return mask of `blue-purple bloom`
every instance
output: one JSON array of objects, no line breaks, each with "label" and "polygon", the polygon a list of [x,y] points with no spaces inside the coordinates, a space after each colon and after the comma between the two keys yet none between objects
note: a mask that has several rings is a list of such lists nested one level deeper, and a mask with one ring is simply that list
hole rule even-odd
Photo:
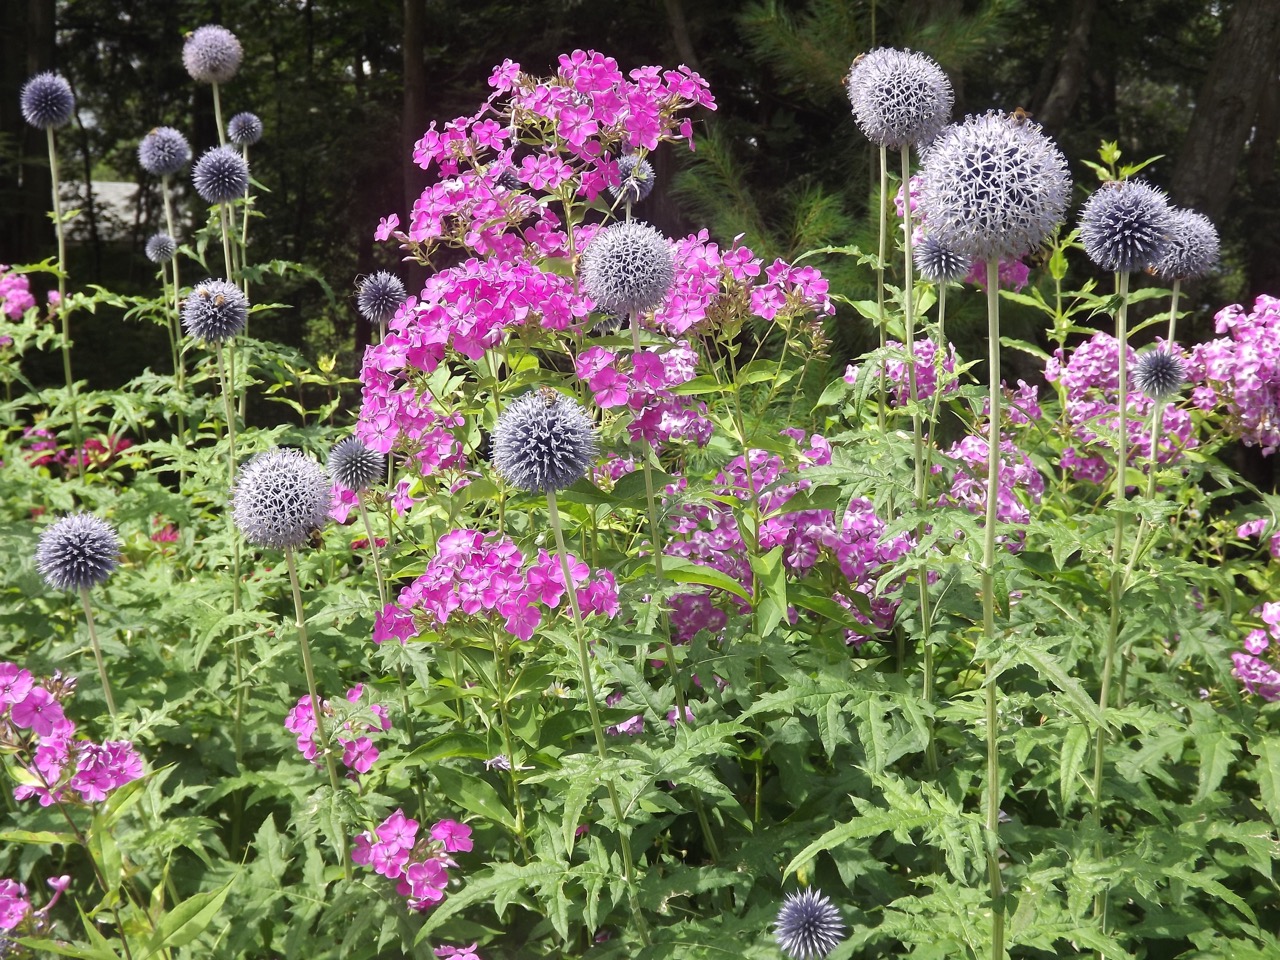
[{"label": "blue-purple bloom", "polygon": [[194,187],[203,200],[209,203],[222,203],[231,202],[243,196],[249,185],[249,166],[240,153],[230,147],[215,147],[206,151],[197,162],[192,174]]},{"label": "blue-purple bloom", "polygon": [[674,256],[665,237],[653,227],[638,221],[626,221],[609,226],[598,232],[587,247],[581,259],[580,274],[583,288],[600,309],[618,314],[631,314],[656,307],[666,296],[674,280]]},{"label": "blue-purple bloom", "polygon": [[923,278],[933,283],[944,283],[960,280],[968,274],[972,265],[970,260],[960,255],[932,234],[926,234],[913,248],[913,258],[915,266]]},{"label": "blue-purple bloom", "polygon": [[516,488],[532,492],[554,492],[567,488],[584,476],[598,453],[595,423],[577,401],[549,389],[529,391],[508,405],[500,415],[492,436],[492,462],[499,474]]},{"label": "blue-purple bloom", "polygon": [[159,264],[170,261],[176,252],[177,244],[173,237],[163,232],[157,232],[147,239],[145,246],[145,255],[152,263]]},{"label": "blue-purple bloom", "polygon": [[20,93],[20,107],[24,120],[30,125],[39,129],[57,128],[68,123],[74,112],[74,98],[68,81],[58,74],[46,71],[33,76],[26,81]]},{"label": "blue-purple bloom", "polygon": [[775,939],[782,951],[794,960],[806,960],[825,957],[844,939],[845,928],[839,909],[817,889],[809,888],[787,896],[776,920]]},{"label": "blue-purple bloom", "polygon": [[376,480],[385,475],[386,469],[386,461],[383,455],[369,448],[357,438],[353,436],[342,440],[331,449],[327,463],[328,469],[335,482],[351,491],[358,492],[365,490]]},{"label": "blue-purple bloom", "polygon": [[233,78],[241,65],[243,54],[241,44],[233,33],[221,25],[203,25],[186,37],[183,50],[183,62],[190,76],[198,82],[222,84]]},{"label": "blue-purple bloom", "polygon": [[1102,269],[1113,272],[1137,272],[1152,267],[1166,254],[1173,225],[1172,213],[1166,194],[1142,181],[1110,181],[1102,185],[1086,202],[1080,216],[1080,239],[1089,258]]},{"label": "blue-purple bloom", "polygon": [[1181,360],[1165,350],[1155,350],[1142,354],[1136,361],[1133,372],[1134,383],[1143,394],[1154,400],[1164,400],[1174,395],[1186,380],[1186,368]]},{"label": "blue-purple bloom", "polygon": [[138,150],[139,162],[145,171],[156,176],[171,175],[180,172],[191,160],[191,149],[185,136],[175,128],[163,126],[152,129],[139,143]]},{"label": "blue-purple bloom", "polygon": [[212,343],[221,343],[239,334],[244,328],[247,322],[249,303],[239,287],[224,280],[207,279],[196,286],[182,304],[181,317],[183,326],[192,337]]},{"label": "blue-purple bloom", "polygon": [[399,278],[387,271],[380,271],[367,277],[360,283],[357,293],[357,308],[362,315],[372,323],[383,323],[393,317],[400,306],[406,299],[406,288]]},{"label": "blue-purple bloom", "polygon": [[263,125],[261,119],[255,114],[251,112],[241,112],[231,117],[227,125],[227,135],[229,140],[237,146],[252,146],[259,142],[263,134]]},{"label": "blue-purple bloom", "polygon": [[1171,215],[1171,227],[1165,254],[1152,266],[1156,275],[1167,280],[1190,280],[1204,275],[1217,263],[1220,249],[1219,235],[1212,221],[1200,213],[1184,208],[1175,208]]},{"label": "blue-purple bloom", "polygon": [[646,158],[633,154],[625,154],[618,159],[620,182],[618,186],[609,188],[611,195],[617,200],[634,204],[646,199],[652,192],[655,174],[652,166]]},{"label": "blue-purple bloom", "polygon": [[235,480],[231,501],[233,521],[250,543],[260,546],[284,549],[301,547],[309,541],[313,533],[327,524],[331,497],[330,477],[320,464],[298,450],[290,448],[274,448],[255,456],[241,469]]},{"label": "blue-purple bloom", "polygon": [[40,536],[35,558],[37,568],[47,584],[59,590],[77,590],[93,587],[104,583],[116,566],[121,547],[121,543],[115,529],[106,521],[87,512],[64,517],[46,529]]},{"label": "blue-purple bloom", "polygon": [[850,69],[846,88],[858,126],[873,143],[897,149],[931,141],[949,121],[954,98],[950,81],[935,61],[921,53],[890,48],[877,48],[857,58]]}]

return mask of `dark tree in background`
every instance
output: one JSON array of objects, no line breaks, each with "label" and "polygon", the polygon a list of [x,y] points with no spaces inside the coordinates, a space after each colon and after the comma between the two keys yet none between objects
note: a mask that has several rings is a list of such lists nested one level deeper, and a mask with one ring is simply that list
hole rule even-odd
[{"label": "dark tree in background", "polygon": [[[348,371],[363,340],[351,294],[357,276],[385,266],[403,270],[412,290],[422,282],[371,236],[379,218],[395,211],[403,221],[428,176],[408,159],[426,124],[471,112],[487,95],[489,70],[508,56],[534,71],[551,72],[557,53],[587,46],[609,53],[624,67],[688,62],[709,79],[721,109],[701,116],[697,153],[663,147],[654,159],[662,186],[638,213],[672,234],[706,225],[724,243],[740,232],[761,256],[793,256],[820,245],[874,247],[874,152],[853,125],[841,81],[854,54],[876,45],[908,46],[934,55],[957,84],[957,116],[994,107],[1028,109],[1062,144],[1082,185],[1094,177],[1078,160],[1094,158],[1101,139],[1118,140],[1128,161],[1165,153],[1144,175],[1215,218],[1226,242],[1225,272],[1188,290],[1188,302],[1203,310],[1262,291],[1280,293],[1280,257],[1270,215],[1278,212],[1276,140],[1280,129],[1280,4],[1267,0],[762,0],[743,4],[709,0],[482,2],[475,0],[28,0],[7,0],[0,84],[0,262],[30,262],[52,252],[44,139],[23,128],[17,109],[18,87],[34,71],[55,67],[69,76],[80,100],[80,122],[64,136],[66,177],[138,180],[147,188],[119,243],[91,225],[73,252],[72,281],[140,291],[155,284],[140,248],[159,221],[156,193],[136,164],[135,143],[153,126],[170,123],[188,134],[197,153],[216,142],[210,91],[187,78],[180,59],[183,34],[208,21],[232,28],[245,46],[245,66],[223,92],[225,113],[251,109],[263,118],[266,136],[250,153],[262,218],[252,228],[252,258],[278,257],[307,263],[333,288],[333,300],[317,280],[286,273],[260,292],[290,307],[265,325],[264,334],[318,351],[342,351]],[[82,371],[97,383],[120,383],[148,360],[100,317],[79,325],[78,339],[98,339],[100,368]],[[868,296],[867,278],[848,256],[818,258],[838,291],[856,299]],[[853,313],[837,321],[837,363],[866,343]],[[964,305],[956,305],[956,331],[964,336]]]}]

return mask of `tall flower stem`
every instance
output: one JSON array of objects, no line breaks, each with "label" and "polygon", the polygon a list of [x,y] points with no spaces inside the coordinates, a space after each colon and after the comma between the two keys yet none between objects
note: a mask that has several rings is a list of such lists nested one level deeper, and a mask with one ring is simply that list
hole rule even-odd
[{"label": "tall flower stem", "polygon": [[235,261],[231,247],[231,222],[226,203],[219,203],[220,227],[227,281],[233,284],[237,282]]},{"label": "tall flower stem", "polygon": [[70,348],[69,313],[66,301],[67,266],[65,228],[59,191],[60,175],[54,130],[52,126],[46,129],[52,188],[52,197],[54,221],[58,252],[58,288],[59,300],[57,310],[61,325],[61,343],[64,374],[71,414],[73,447],[77,463],[83,451],[83,437],[79,421],[77,395],[71,367]]},{"label": "tall flower stem", "polygon": [[[1123,553],[1125,514],[1118,510],[1115,520],[1111,560],[1109,625],[1103,656],[1103,666],[1098,702],[1100,721],[1095,735],[1092,822],[1096,837],[1096,856],[1102,856],[1101,822],[1102,818],[1104,773],[1104,755],[1107,738],[1106,722],[1125,585],[1125,579],[1120,570]],[[1116,336],[1118,352],[1118,410],[1116,483],[1113,502],[1122,509],[1127,498],[1128,438],[1127,406],[1128,394],[1127,341],[1127,304],[1130,273],[1123,271],[1117,274],[1116,290],[1119,301],[1116,320]],[[1094,915],[1105,925],[1108,898],[1104,890],[1095,896]]]},{"label": "tall flower stem", "polygon": [[82,586],[79,591],[87,624],[89,636],[109,713],[114,723],[117,719],[117,713],[111,686],[107,674],[104,660],[96,630],[91,608],[88,588]]},{"label": "tall flower stem", "polygon": [[388,602],[388,594],[380,560],[380,553],[364,501],[362,494],[357,494],[359,510],[369,543],[379,594],[380,603],[384,608]]},{"label": "tall flower stem", "polygon": [[224,360],[223,344],[219,342],[215,346],[217,361],[218,373],[223,396],[224,413],[228,434],[228,485],[234,481],[235,471],[235,444],[236,440],[235,419],[235,412],[233,402],[232,386],[229,380],[227,366]]},{"label": "tall flower stem", "polygon": [[1168,349],[1172,350],[1173,346],[1176,326],[1178,304],[1180,293],[1180,279],[1175,279],[1173,283],[1171,301],[1167,339],[1169,345]]},{"label": "tall flower stem", "polygon": [[[947,281],[938,283],[938,313],[937,336],[934,360],[935,372],[935,385],[929,414],[930,436],[924,452],[924,475],[926,484],[931,473],[942,391],[942,374],[946,356],[947,342],[945,334],[945,322]],[[935,695],[936,672],[933,648],[929,641],[932,625],[932,609],[926,613],[927,591],[922,583],[921,590],[921,618],[923,627],[922,697],[927,705],[932,706]],[[930,774],[937,774],[938,765],[934,717],[927,713],[926,768]],[[923,571],[921,576],[927,577],[927,571]],[[923,536],[923,524],[919,535]]]},{"label": "tall flower stem", "polygon": [[[569,564],[555,492],[548,489],[547,494],[549,514],[564,579],[566,593],[574,621],[580,674],[588,706],[597,752],[602,764],[607,764],[607,750],[590,668],[590,661],[585,635],[585,626]],[[630,907],[640,938],[646,947],[652,943],[635,890],[637,877],[630,841],[630,833],[624,821],[621,806],[612,776],[606,775],[605,783],[613,814],[617,823]]]},{"label": "tall flower stem", "polygon": [[[987,263],[987,299],[989,334],[989,400],[988,467],[982,573],[981,580],[984,638],[989,645],[995,641],[995,592],[996,539],[1001,417],[998,258],[992,256]],[[987,745],[986,850],[992,911],[991,960],[1004,960],[1004,918],[1003,885],[999,863],[999,810],[1001,797],[999,758],[998,700],[999,692],[994,659],[989,656],[985,665],[985,720]]]},{"label": "tall flower stem", "polygon": [[[877,311],[879,334],[879,345],[882,355],[887,347],[887,318],[885,312],[885,265],[887,257],[888,217],[888,172],[887,147],[882,144],[879,149],[880,171],[879,245],[876,269],[877,281]],[[887,380],[886,364],[882,358],[880,365],[880,371],[878,385],[878,407],[877,420],[879,428],[883,431],[886,426]]]},{"label": "tall flower stem", "polygon": [[[301,591],[293,549],[287,546],[284,550],[293,597],[296,629],[318,737],[331,785],[336,794],[341,789],[330,741],[326,729],[315,677],[302,602]],[[338,822],[338,827],[344,873],[348,881],[354,879],[344,825]]]},{"label": "tall flower stem", "polygon": [[216,81],[211,83],[215,114],[215,118],[220,146],[226,146],[226,130],[223,121],[221,105],[219,84]]}]

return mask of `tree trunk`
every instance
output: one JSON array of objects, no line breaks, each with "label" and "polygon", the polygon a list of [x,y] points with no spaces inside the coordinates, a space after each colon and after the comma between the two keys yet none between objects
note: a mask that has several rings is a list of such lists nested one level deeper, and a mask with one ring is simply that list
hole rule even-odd
[{"label": "tree trunk", "polygon": [[[426,0],[404,0],[404,15],[402,45],[403,65],[403,88],[400,161],[402,174],[403,215],[401,219],[402,228],[407,229],[413,205],[423,189],[422,172],[412,159],[414,145],[426,129],[426,70],[424,61],[426,41]],[[411,263],[406,263],[406,287],[412,293],[420,289],[425,278],[425,270]]]},{"label": "tree trunk", "polygon": [[1171,182],[1171,193],[1177,203],[1193,208],[1217,222],[1223,218],[1235,183],[1238,166],[1268,84],[1274,84],[1280,61],[1280,17],[1276,17],[1275,0],[1237,0],[1231,11],[1197,101]]},{"label": "tree trunk", "polygon": [[1097,7],[1097,0],[1077,0],[1051,87],[1042,104],[1033,106],[1036,119],[1051,131],[1063,128],[1074,109],[1085,84],[1092,24]]}]

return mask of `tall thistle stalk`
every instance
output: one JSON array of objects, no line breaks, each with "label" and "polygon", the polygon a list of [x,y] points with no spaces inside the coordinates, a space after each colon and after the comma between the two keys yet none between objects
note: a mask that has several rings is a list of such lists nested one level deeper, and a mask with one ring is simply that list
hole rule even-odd
[{"label": "tall thistle stalk", "polygon": [[65,222],[62,210],[59,188],[60,177],[57,150],[53,125],[46,128],[52,186],[53,218],[56,232],[58,256],[57,268],[59,301],[56,312],[60,320],[63,369],[72,425],[73,448],[78,462],[83,449],[83,437],[78,414],[78,401],[71,360],[71,338],[69,322],[70,312],[66,301],[67,281],[67,269],[65,231]]}]

